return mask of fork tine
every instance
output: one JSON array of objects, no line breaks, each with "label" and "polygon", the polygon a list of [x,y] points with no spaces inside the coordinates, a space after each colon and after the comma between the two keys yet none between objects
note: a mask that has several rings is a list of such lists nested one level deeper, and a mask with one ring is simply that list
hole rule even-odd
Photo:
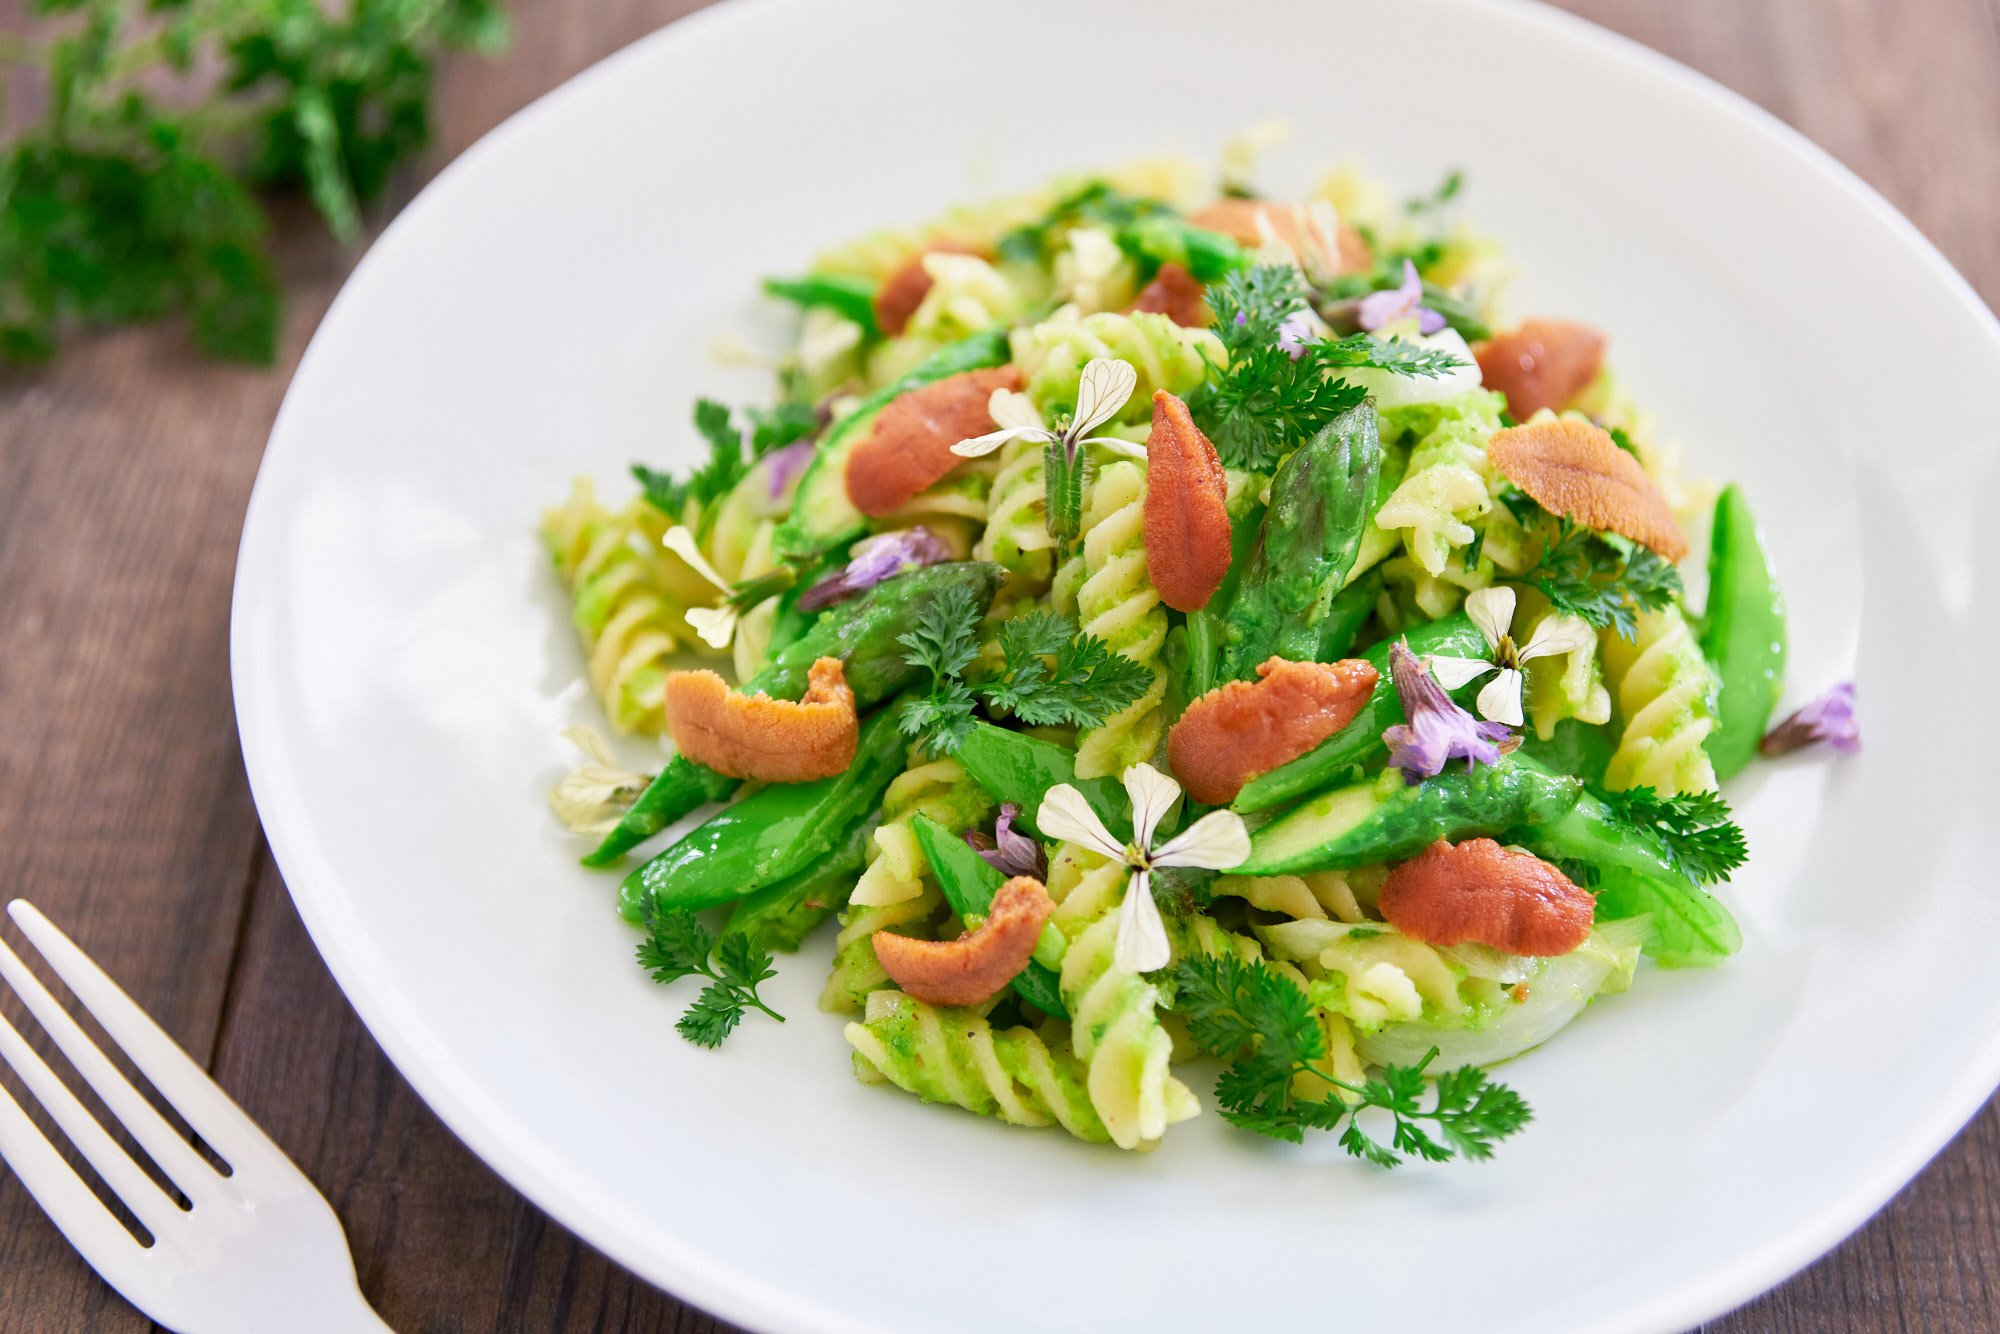
[{"label": "fork tine", "polygon": [[[247,1175],[261,1173],[267,1183],[306,1183],[302,1173],[266,1134],[93,960],[30,903],[17,898],[8,905],[9,914],[49,965],[180,1115],[233,1168],[241,1188]],[[177,1136],[174,1142],[197,1163],[201,1161]],[[95,1048],[71,1021],[78,1041]],[[109,1074],[129,1091],[131,1087],[112,1069]],[[0,971],[5,971],[5,957],[0,955]],[[132,1124],[121,1109],[120,1119]]]},{"label": "fork tine", "polygon": [[11,1066],[68,1138],[122,1202],[131,1210],[156,1240],[169,1236],[186,1217],[180,1209],[117,1143],[4,1017],[0,1017],[0,1063]]},{"label": "fork tine", "polygon": [[145,1280],[148,1254],[62,1159],[50,1141],[38,1131],[12,1096],[0,1087],[0,1159],[11,1168],[61,1232],[94,1269],[129,1299]]},{"label": "fork tine", "polygon": [[[98,1094],[110,1111],[197,1208],[226,1199],[224,1181],[123,1076],[87,1034],[4,942],[0,942],[0,976],[5,978],[89,1086]],[[112,1028],[121,1043],[126,1041]]]}]

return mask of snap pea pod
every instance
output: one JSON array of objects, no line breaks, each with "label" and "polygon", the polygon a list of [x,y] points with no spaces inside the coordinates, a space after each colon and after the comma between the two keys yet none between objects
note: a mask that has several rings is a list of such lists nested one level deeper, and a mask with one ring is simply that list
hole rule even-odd
[{"label": "snap pea pod", "polygon": [[1231,559],[1223,580],[1206,605],[1188,615],[1185,623],[1186,673],[1182,691],[1185,700],[1197,699],[1220,683],[1217,676],[1223,647],[1228,609],[1233,605],[1244,569],[1258,540],[1265,510],[1263,505],[1252,502],[1232,519]]},{"label": "snap pea pod", "polygon": [[[985,916],[990,911],[992,900],[1007,878],[956,835],[921,813],[914,816],[911,826],[946,899],[960,919]],[[1056,971],[1033,958],[1010,984],[1016,993],[1044,1012],[1064,1019],[1069,1015],[1061,1000]],[[1062,938],[1051,923],[1042,931],[1045,945],[1053,932],[1058,950]],[[1038,954],[1048,952],[1038,947]]]},{"label": "snap pea pod", "polygon": [[793,302],[803,308],[825,308],[861,326],[866,336],[873,337],[879,333],[875,311],[876,283],[850,275],[808,275],[797,279],[767,278],[762,285],[767,293]]},{"label": "snap pea pod", "polygon": [[976,722],[953,758],[997,802],[1013,802],[1021,808],[1021,823],[1036,833],[1033,818],[1049,788],[1066,783],[1078,789],[1114,836],[1126,839],[1130,834],[1130,819],[1123,788],[1108,778],[1078,779],[1075,773],[1075,753],[1067,748],[985,722]]},{"label": "snap pea pod", "polygon": [[827,852],[851,824],[879,804],[882,793],[903,766],[907,745],[899,730],[900,705],[890,705],[863,723],[855,759],[841,775],[804,783],[767,785],[710,818],[627,876],[621,889],[621,910],[635,903],[643,917],[647,905],[660,909],[698,909],[727,903],[793,875]]},{"label": "snap pea pod", "polygon": [[1756,755],[1780,695],[1787,653],[1785,609],[1758,526],[1738,486],[1731,484],[1720,495],[1715,506],[1709,562],[1709,591],[1701,646],[1720,679],[1716,729],[1704,744],[1719,780],[1741,771]]},{"label": "snap pea pod", "polygon": [[756,891],[735,903],[724,932],[743,936],[759,951],[794,951],[809,933],[842,905],[862,869],[869,840],[879,821],[879,811],[872,811],[855,822],[826,856],[783,880]]},{"label": "snap pea pod", "polygon": [[[1514,832],[1518,842],[1550,861],[1587,867],[1595,880],[1597,920],[1613,920],[1646,914],[1651,916],[1651,935],[1645,951],[1663,966],[1703,966],[1716,963],[1741,948],[1741,930],[1726,906],[1675,869],[1653,835],[1617,818],[1601,799],[1586,791],[1567,811],[1553,819]],[[1517,766],[1533,764],[1518,754],[1509,762]]]},{"label": "snap pea pod", "polygon": [[[805,690],[808,670],[819,657],[837,657],[844,661],[846,679],[860,709],[874,705],[913,681],[920,673],[907,662],[898,637],[914,628],[919,611],[949,588],[969,586],[982,606],[991,600],[1004,573],[998,565],[980,562],[953,562],[926,567],[888,580],[858,598],[825,611],[811,629],[773,656],[765,667],[738,688],[744,694],[762,693],[779,699],[797,699]],[[705,802],[724,800],[739,783],[682,755],[673,756],[611,833],[582,861],[591,866],[615,864],[625,853]]]},{"label": "snap pea pod", "polygon": [[1373,515],[1382,456],[1374,407],[1364,404],[1336,418],[1286,459],[1272,478],[1270,504],[1234,600],[1227,612],[1220,680],[1249,679],[1258,665],[1274,654],[1294,660],[1312,660],[1318,648],[1318,626],[1353,565],[1365,527]]},{"label": "snap pea pod", "polygon": [[799,639],[812,627],[820,613],[800,609],[798,600],[824,576],[844,563],[837,555],[830,554],[827,558],[812,564],[801,573],[792,586],[780,596],[779,606],[765,651],[765,661],[769,661]]},{"label": "snap pea pod", "polygon": [[1319,795],[1252,833],[1251,856],[1234,872],[1261,875],[1356,867],[1407,859],[1438,840],[1486,836],[1542,825],[1561,817],[1575,805],[1583,789],[1580,780],[1508,759],[1498,765],[1450,766],[1447,771],[1416,785],[1407,783],[1399,771],[1389,770],[1372,779]]},{"label": "snap pea pod", "polygon": [[1168,262],[1179,263],[1194,278],[1205,283],[1214,281],[1235,270],[1247,268],[1252,260],[1250,252],[1229,236],[1193,225],[1184,219],[1170,216],[1155,216],[1140,220],[1120,229],[1117,235],[1119,246],[1127,253],[1155,265]]},{"label": "snap pea pod", "polygon": [[[1249,781],[1231,806],[1241,814],[1266,810],[1346,779],[1354,768],[1371,763],[1387,751],[1381,735],[1386,728],[1407,721],[1389,673],[1388,660],[1391,641],[1382,641],[1360,656],[1378,671],[1378,681],[1367,703],[1347,726],[1306,754]],[[1477,628],[1461,613],[1411,628],[1404,637],[1414,654],[1480,657],[1491,651]],[[1474,686],[1466,686],[1458,694],[1474,693]]]},{"label": "snap pea pod", "polygon": [[781,558],[799,562],[855,540],[867,533],[867,520],[848,498],[845,467],[854,448],[869,432],[879,411],[900,394],[961,372],[998,365],[1010,357],[1005,329],[983,331],[940,349],[901,378],[866,398],[853,412],[836,424],[821,442],[798,487],[791,512],[776,532],[774,545]]}]

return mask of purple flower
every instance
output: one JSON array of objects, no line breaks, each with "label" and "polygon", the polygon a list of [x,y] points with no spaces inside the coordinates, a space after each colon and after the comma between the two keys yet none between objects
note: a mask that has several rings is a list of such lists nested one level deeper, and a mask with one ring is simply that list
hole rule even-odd
[{"label": "purple flower", "polygon": [[1853,682],[1842,682],[1796,711],[1767,734],[1760,743],[1760,750],[1766,757],[1776,757],[1809,745],[1824,742],[1843,752],[1852,753],[1861,749],[1858,724],[1854,714],[1855,686]]},{"label": "purple flower", "polygon": [[1419,332],[1425,335],[1434,334],[1446,326],[1444,316],[1421,306],[1422,283],[1414,264],[1406,259],[1403,266],[1404,276],[1400,287],[1372,292],[1359,301],[1356,318],[1361,328],[1372,332],[1414,316],[1418,321]]},{"label": "purple flower", "polygon": [[1317,340],[1318,335],[1315,328],[1312,313],[1306,308],[1302,307],[1290,313],[1279,326],[1277,344],[1292,360],[1297,361],[1304,353],[1308,345]]},{"label": "purple flower", "polygon": [[943,540],[920,525],[909,529],[879,534],[857,548],[847,566],[820,579],[800,596],[797,606],[803,611],[817,611],[865,591],[903,572],[951,559],[951,550]]},{"label": "purple flower", "polygon": [[769,497],[774,500],[781,498],[787,489],[811,461],[816,447],[810,440],[801,440],[769,454],[765,461],[769,483]]},{"label": "purple flower", "polygon": [[1409,722],[1387,728],[1382,735],[1390,750],[1389,763],[1402,771],[1407,781],[1414,784],[1440,773],[1449,759],[1464,758],[1470,764],[1497,764],[1516,738],[1505,724],[1479,721],[1453,701],[1423,663],[1399,639],[1390,649],[1391,676]]},{"label": "purple flower", "polygon": [[1032,876],[1038,879],[1047,879],[1047,864],[1043,847],[1037,840],[1016,832],[1010,827],[1020,814],[1020,805],[1009,802],[1001,805],[993,836],[988,836],[982,831],[968,831],[963,838],[986,861],[1007,876]]}]

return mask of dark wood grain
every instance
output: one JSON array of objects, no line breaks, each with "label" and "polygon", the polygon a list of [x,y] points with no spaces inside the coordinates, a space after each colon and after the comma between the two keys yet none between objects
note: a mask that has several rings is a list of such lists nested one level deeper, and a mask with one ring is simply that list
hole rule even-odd
[{"label": "dark wood grain", "polygon": [[[403,1331],[606,1330],[703,1334],[726,1328],[640,1283],[572,1238],[479,1164],[414,1096],[356,1020],[321,965],[263,848],[238,757],[227,682],[227,604],[241,514],[288,372],[352,262],[294,210],[281,218],[282,262],[292,299],[282,364],[271,374],[218,367],[193,358],[174,331],[133,331],[79,341],[49,372],[0,380],[0,893],[32,893],[240,1098],[325,1190],[349,1228],[364,1290]],[[1567,6],[1710,74],[1805,131],[1903,208],[1990,301],[2000,300],[2000,0],[1680,0],[1568,0]],[[2000,1107],[1990,1106],[1918,1180],[1853,1239],[1782,1288],[1705,1328],[1729,1334],[2000,1330]],[[517,38],[505,61],[453,63],[442,77],[437,148],[398,197],[507,114],[587,64],[697,5],[689,0],[516,0]],[[0,1174],[0,1332],[124,1331],[149,1327],[92,1276],[8,1175]],[[15,25],[21,0],[0,0],[0,28]]]}]

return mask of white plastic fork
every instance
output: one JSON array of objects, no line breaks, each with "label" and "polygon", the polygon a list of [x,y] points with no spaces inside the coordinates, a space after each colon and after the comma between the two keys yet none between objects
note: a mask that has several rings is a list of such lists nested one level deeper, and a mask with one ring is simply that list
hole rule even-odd
[{"label": "white plastic fork", "polygon": [[344,1232],[329,1204],[273,1141],[77,946],[30,903],[15,899],[7,911],[48,964],[170,1105],[229,1167],[218,1172],[140,1094],[10,948],[0,941],[0,973],[104,1104],[191,1204],[185,1209],[144,1172],[4,1018],[0,1018],[0,1055],[110,1189],[153,1237],[143,1246],[67,1164],[7,1091],[0,1087],[0,1154],[61,1231],[100,1275],[146,1316],[180,1334],[346,1334],[389,1330],[359,1292]]}]

